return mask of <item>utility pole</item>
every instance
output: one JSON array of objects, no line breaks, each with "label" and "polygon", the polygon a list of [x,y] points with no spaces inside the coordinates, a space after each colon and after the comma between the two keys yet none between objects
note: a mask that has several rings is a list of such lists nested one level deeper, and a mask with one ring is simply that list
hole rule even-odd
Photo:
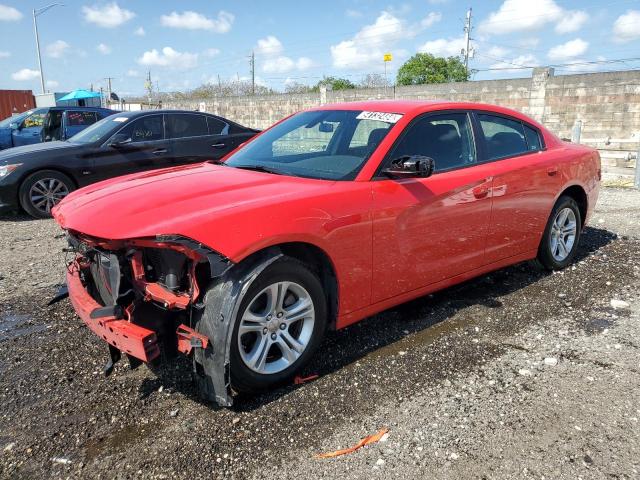
[{"label": "utility pole", "polygon": [[148,98],[148,103],[149,107],[151,106],[152,96],[153,84],[151,78],[150,71],[148,71],[147,78],[145,84],[145,89],[147,90]]},{"label": "utility pole", "polygon": [[58,6],[65,6],[60,3],[53,3],[39,9],[34,9],[32,10],[34,29],[38,62],[39,71],[40,73],[41,91],[42,94],[46,93],[45,90],[45,83],[42,65],[40,48],[39,37],[37,22],[37,17],[45,12],[51,8]]},{"label": "utility pole", "polygon": [[469,68],[468,63],[469,65],[470,47],[470,38],[472,27],[472,10],[473,9],[469,8],[466,15],[466,19],[464,28],[465,40],[465,49],[463,50],[464,58],[464,62],[467,78],[469,77]]},{"label": "utility pole", "polygon": [[252,95],[255,95],[255,53],[253,50],[249,59],[250,67],[251,71],[252,91]]},{"label": "utility pole", "polygon": [[113,77],[105,77],[105,80],[107,80],[107,89],[106,108],[109,108],[110,103],[111,99],[112,87],[111,81],[113,80]]}]

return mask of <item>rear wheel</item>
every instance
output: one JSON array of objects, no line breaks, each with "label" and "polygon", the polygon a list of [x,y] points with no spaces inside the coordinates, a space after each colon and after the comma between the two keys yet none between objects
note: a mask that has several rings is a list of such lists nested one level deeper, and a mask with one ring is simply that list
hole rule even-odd
[{"label": "rear wheel", "polygon": [[285,258],[267,267],[253,283],[241,303],[231,342],[231,382],[236,390],[246,392],[264,389],[288,380],[308,362],[322,339],[327,323],[326,299],[319,279],[307,266],[291,258]]},{"label": "rear wheel", "polygon": [[37,218],[47,218],[51,217],[51,209],[74,189],[74,185],[72,180],[68,176],[56,171],[44,170],[32,174],[23,181],[19,191],[19,198],[22,208],[31,216]]},{"label": "rear wheel", "polygon": [[542,239],[539,248],[537,259],[542,266],[549,270],[555,270],[564,268],[571,263],[576,253],[582,228],[582,221],[579,208],[576,202],[573,198],[566,196],[561,196],[554,207],[549,219]]}]

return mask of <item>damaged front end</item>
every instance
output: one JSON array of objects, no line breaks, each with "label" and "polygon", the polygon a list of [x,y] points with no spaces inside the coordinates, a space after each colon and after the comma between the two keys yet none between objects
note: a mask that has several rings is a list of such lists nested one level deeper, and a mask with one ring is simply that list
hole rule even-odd
[{"label": "damaged front end", "polygon": [[204,308],[202,292],[224,276],[233,264],[229,260],[195,241],[179,236],[167,235],[131,240],[105,240],[87,237],[79,233],[68,232],[69,250],[74,255],[67,268],[67,286],[70,300],[78,314],[91,330],[109,344],[110,358],[104,373],[109,374],[122,353],[127,356],[133,369],[142,363],[156,364],[173,358],[179,353],[191,356],[194,360],[194,370],[197,374],[220,378],[213,380],[215,384],[224,386],[224,391],[219,388],[209,396],[223,405],[231,405],[224,363],[219,366],[211,365],[206,370],[197,362],[195,352],[200,351],[198,358],[213,356],[213,338],[198,331],[197,324]]}]

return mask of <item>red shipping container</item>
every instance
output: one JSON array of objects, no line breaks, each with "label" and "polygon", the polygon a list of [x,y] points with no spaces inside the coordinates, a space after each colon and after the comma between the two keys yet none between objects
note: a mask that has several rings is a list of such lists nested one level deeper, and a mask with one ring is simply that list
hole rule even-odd
[{"label": "red shipping container", "polygon": [[31,90],[0,90],[0,120],[10,116],[13,114],[20,113],[30,109],[35,108],[35,100]]}]

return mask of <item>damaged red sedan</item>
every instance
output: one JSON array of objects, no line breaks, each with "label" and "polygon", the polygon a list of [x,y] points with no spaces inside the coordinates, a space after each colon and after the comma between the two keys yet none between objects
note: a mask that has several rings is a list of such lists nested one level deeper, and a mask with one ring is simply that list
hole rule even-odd
[{"label": "damaged red sedan", "polygon": [[102,182],[71,193],[53,211],[55,219],[67,232],[74,258],[68,267],[67,282],[70,299],[82,320],[109,345],[112,363],[124,353],[133,364],[162,361],[180,353],[192,356],[194,376],[204,397],[229,406],[235,393],[259,390],[289,380],[315,353],[327,328],[341,328],[388,308],[507,265],[534,259],[548,269],[563,269],[573,260],[583,228],[597,201],[601,161],[596,150],[562,141],[536,122],[518,112],[494,106],[467,103],[391,101],[353,103],[325,106],[293,115],[259,135],[221,161],[130,175]]}]

